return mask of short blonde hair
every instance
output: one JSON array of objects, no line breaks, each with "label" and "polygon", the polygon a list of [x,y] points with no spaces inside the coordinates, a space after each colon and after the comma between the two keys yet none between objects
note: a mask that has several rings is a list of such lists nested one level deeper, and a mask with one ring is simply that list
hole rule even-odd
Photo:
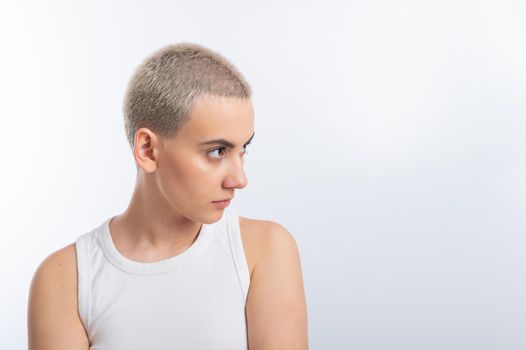
[{"label": "short blonde hair", "polygon": [[206,94],[221,96],[244,98],[251,98],[251,88],[240,72],[227,60],[223,56],[200,45],[192,43],[178,43],[161,48],[146,58],[137,68],[130,80],[125,95],[123,109],[126,136],[133,151],[135,133],[139,128],[146,127],[161,137],[173,137],[185,121],[189,119],[191,109],[197,97]]}]

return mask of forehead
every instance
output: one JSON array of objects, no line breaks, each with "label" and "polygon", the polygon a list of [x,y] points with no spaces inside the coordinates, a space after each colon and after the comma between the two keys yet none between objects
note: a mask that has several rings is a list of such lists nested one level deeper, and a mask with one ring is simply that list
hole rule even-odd
[{"label": "forehead", "polygon": [[251,136],[254,128],[254,116],[252,103],[250,99],[246,99],[231,97],[222,97],[205,95],[196,99],[190,114],[190,119],[182,127],[179,135],[189,141],[201,142],[206,140],[220,137],[230,139],[235,142],[239,141]]}]

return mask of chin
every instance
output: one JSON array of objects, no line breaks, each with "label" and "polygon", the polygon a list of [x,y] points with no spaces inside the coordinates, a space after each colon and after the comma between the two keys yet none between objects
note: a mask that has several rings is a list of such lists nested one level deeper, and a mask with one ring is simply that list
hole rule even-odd
[{"label": "chin", "polygon": [[206,224],[212,224],[220,220],[223,216],[225,212],[224,210],[215,210],[214,212],[205,218],[204,219],[202,222]]}]

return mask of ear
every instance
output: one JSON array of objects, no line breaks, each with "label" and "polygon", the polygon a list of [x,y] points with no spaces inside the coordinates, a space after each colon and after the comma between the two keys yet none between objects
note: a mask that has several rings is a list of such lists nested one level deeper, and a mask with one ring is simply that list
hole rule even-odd
[{"label": "ear", "polygon": [[143,169],[143,171],[147,173],[151,173],[155,171],[157,167],[158,147],[158,137],[150,130],[146,128],[141,128],[136,131],[135,135],[134,150],[134,157],[139,168]]}]

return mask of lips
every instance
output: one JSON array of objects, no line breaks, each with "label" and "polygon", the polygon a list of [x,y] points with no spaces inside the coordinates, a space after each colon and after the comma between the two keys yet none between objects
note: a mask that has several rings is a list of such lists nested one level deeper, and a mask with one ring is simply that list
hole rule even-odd
[{"label": "lips", "polygon": [[221,199],[223,200],[212,201],[214,202],[218,202],[229,201],[234,197],[229,197],[231,198]]}]

